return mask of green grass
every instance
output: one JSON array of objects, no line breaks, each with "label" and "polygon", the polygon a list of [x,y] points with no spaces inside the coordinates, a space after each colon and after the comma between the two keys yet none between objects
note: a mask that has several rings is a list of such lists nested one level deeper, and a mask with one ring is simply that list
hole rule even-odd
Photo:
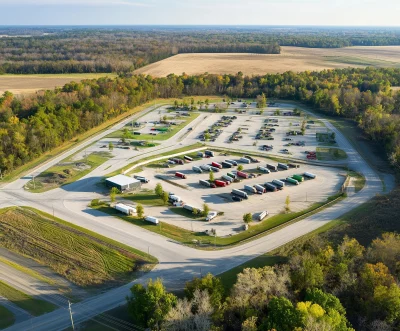
[{"label": "green grass", "polygon": [[8,265],[15,269],[24,273],[43,282],[53,285],[56,284],[54,280],[43,275],[29,268],[23,266],[7,259],[0,257],[0,262]]},{"label": "green grass", "polygon": [[0,295],[4,297],[16,305],[20,308],[26,311],[32,315],[37,316],[50,312],[58,308],[53,304],[49,302],[42,300],[34,298],[20,291],[15,289],[4,282],[0,281]]},{"label": "green grass", "polygon": [[181,216],[189,218],[195,220],[201,220],[205,221],[205,217],[198,214],[197,215],[193,214],[193,212],[188,210],[181,207],[170,207],[169,210],[174,213]]},{"label": "green grass", "polygon": [[15,318],[13,313],[3,306],[0,305],[0,329],[4,329],[14,324],[15,322]]},{"label": "green grass", "polygon": [[[156,135],[145,134],[137,135],[133,135],[133,134],[128,138],[131,139],[137,140],[156,141],[160,141],[169,139],[177,133],[187,125],[196,119],[200,114],[198,113],[190,113],[191,117],[184,118],[184,121],[176,125],[171,126],[169,131],[165,133],[161,132]],[[123,134],[123,130],[118,130],[106,136],[109,138],[122,138],[124,133]],[[161,125],[158,127],[162,127],[165,125]]]},{"label": "green grass", "polygon": [[0,245],[19,254],[30,257],[40,263],[49,267],[54,271],[79,286],[91,287],[124,282],[133,278],[137,271],[148,269],[153,266],[154,259],[145,254],[133,249],[126,249],[124,245],[117,244],[110,239],[101,240],[105,237],[94,235],[89,231],[79,231],[80,228],[30,208],[5,208],[0,211],[1,239]]},{"label": "green grass", "polygon": [[154,191],[146,191],[144,192],[123,194],[121,195],[120,196],[127,200],[142,204],[142,205],[153,206],[164,206],[163,200],[158,196],[156,195]]},{"label": "green grass", "polygon": [[349,171],[348,174],[349,176],[354,178],[354,182],[355,190],[356,193],[360,191],[364,187],[366,182],[366,178],[361,174],[357,172],[353,171]]},{"label": "green grass", "polygon": [[333,148],[317,147],[316,151],[317,157],[318,160],[323,161],[336,161],[343,160],[347,159],[347,153],[342,150],[337,148]]},{"label": "green grass", "polygon": [[[254,239],[254,237],[267,234],[289,224],[300,220],[305,217],[309,216],[318,212],[323,208],[335,203],[334,198],[343,199],[342,194],[338,195],[327,200],[327,202],[315,203],[310,207],[302,211],[293,213],[275,215],[256,225],[252,226],[247,230],[235,235],[228,237],[217,237],[215,242],[214,238],[202,232],[193,232],[167,223],[161,222],[158,226],[139,219],[135,217],[123,215],[111,207],[101,206],[95,208],[105,213],[122,219],[133,224],[144,228],[150,231],[161,234],[167,237],[187,245],[205,249],[213,248],[215,243],[216,248],[223,248],[242,243],[248,240]],[[194,244],[195,241],[199,244]]]},{"label": "green grass", "polygon": [[[41,193],[76,181],[83,177],[112,157],[112,155],[108,152],[94,152],[88,155],[86,159],[72,161],[72,159],[79,151],[78,152],[59,162],[60,163],[51,167],[37,176],[26,184],[25,188],[33,193]],[[78,170],[75,165],[79,163],[86,165],[82,170]],[[60,165],[64,163],[70,163],[65,165]]]}]

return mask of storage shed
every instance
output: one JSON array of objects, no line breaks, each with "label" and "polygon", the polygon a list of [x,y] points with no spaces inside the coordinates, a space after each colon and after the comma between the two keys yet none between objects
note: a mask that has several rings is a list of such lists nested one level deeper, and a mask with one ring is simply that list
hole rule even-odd
[{"label": "storage shed", "polygon": [[106,179],[106,186],[110,188],[115,187],[120,191],[122,192],[127,191],[131,191],[136,190],[141,188],[141,182],[138,180],[134,178],[128,176],[122,175],[117,175]]}]

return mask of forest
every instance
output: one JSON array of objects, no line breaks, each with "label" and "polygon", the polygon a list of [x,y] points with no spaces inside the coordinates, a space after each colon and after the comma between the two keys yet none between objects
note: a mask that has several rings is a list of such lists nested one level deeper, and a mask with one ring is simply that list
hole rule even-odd
[{"label": "forest", "polygon": [[183,298],[177,298],[174,294],[167,292],[161,280],[149,281],[146,287],[140,284],[134,285],[131,289],[132,295],[127,298],[129,313],[135,323],[152,330],[191,331],[217,331],[230,330],[255,331],[259,330],[298,331],[385,331],[398,330],[400,326],[400,263],[400,234],[384,233],[367,247],[362,246],[357,240],[345,236],[339,244],[334,246],[318,237],[308,241],[289,255],[285,263],[259,268],[247,268],[237,275],[236,283],[227,292],[219,278],[209,274],[202,278],[196,278],[186,284]]},{"label": "forest", "polygon": [[135,107],[157,98],[176,98],[194,95],[218,95],[234,98],[244,97],[255,98],[263,92],[268,98],[296,100],[303,102],[321,112],[336,116],[340,116],[355,120],[369,138],[382,144],[385,149],[388,159],[395,168],[400,169],[400,93],[392,93],[391,86],[400,86],[400,69],[339,69],[316,72],[273,74],[262,76],[247,77],[240,73],[233,75],[217,75],[179,76],[173,75],[163,78],[129,74],[112,79],[85,80],[79,83],[72,82],[59,89],[40,92],[35,95],[17,97],[6,91],[0,99],[0,169],[2,174],[8,173],[80,134],[105,122]]},{"label": "forest", "polygon": [[159,26],[150,27],[120,27],[0,27],[0,36],[7,36],[0,39],[0,73],[19,74],[80,73],[126,73],[149,64],[180,53],[247,53],[280,54],[280,46],[293,46],[317,48],[337,48],[349,46],[373,46],[400,45],[400,30],[395,28],[353,28],[287,27],[166,27]]}]

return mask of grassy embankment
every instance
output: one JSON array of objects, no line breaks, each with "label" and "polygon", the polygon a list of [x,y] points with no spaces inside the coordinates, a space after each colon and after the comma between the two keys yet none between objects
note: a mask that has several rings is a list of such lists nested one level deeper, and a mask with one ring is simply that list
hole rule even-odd
[{"label": "grassy embankment", "polygon": [[50,312],[56,309],[58,307],[46,301],[34,298],[20,291],[15,289],[4,282],[0,281],[0,296],[4,297],[16,305],[20,308],[26,311],[32,315],[37,316]]},{"label": "grassy embankment", "polygon": [[247,230],[235,235],[228,237],[212,237],[201,232],[193,232],[167,223],[161,222],[157,225],[146,222],[134,216],[125,216],[114,209],[106,205],[97,206],[95,208],[105,213],[122,219],[133,224],[141,227],[153,232],[161,234],[167,237],[187,245],[194,246],[205,249],[209,249],[214,247],[218,248],[222,248],[242,243],[248,240],[254,239],[255,237],[269,233],[289,224],[300,220],[318,212],[323,208],[329,206],[342,199],[342,193],[332,197],[325,202],[315,203],[310,207],[302,211],[292,213],[276,215],[267,219],[262,222],[252,226]]},{"label": "grassy embankment", "polygon": [[[136,135],[130,134],[129,139],[137,140],[154,141],[160,141],[169,139],[181,130],[187,125],[196,119],[197,119],[200,113],[190,113],[191,117],[185,117],[183,121],[177,125],[171,126],[169,131],[165,132],[160,132],[156,135],[146,134]],[[124,134],[124,130],[118,130],[106,136],[109,138],[122,138]],[[165,125],[162,124],[154,126],[155,128],[159,127],[160,128],[165,127]],[[131,128],[131,126],[128,127]]]},{"label": "grassy embankment", "polygon": [[85,158],[79,160],[73,161],[74,156],[81,151],[78,152],[63,160],[58,164],[51,167],[37,176],[26,184],[25,188],[31,192],[36,193],[44,192],[49,190],[69,184],[78,180],[86,175],[112,157],[112,154],[108,152],[92,152]]},{"label": "grassy embankment", "polygon": [[29,208],[8,208],[0,210],[0,224],[2,229],[0,246],[20,254],[30,257],[40,263],[47,266],[70,281],[82,287],[94,287],[122,282],[133,279],[136,272],[147,270],[155,265],[156,259],[144,253],[87,230],[78,227],[42,212]]},{"label": "grassy embankment", "polygon": [[15,319],[14,314],[5,307],[0,305],[0,330],[3,329],[4,329],[14,324],[15,323]]}]

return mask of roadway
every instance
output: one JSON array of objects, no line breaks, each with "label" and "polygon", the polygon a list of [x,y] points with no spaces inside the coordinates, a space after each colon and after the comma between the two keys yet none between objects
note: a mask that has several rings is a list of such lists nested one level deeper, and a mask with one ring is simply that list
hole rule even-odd
[{"label": "roadway", "polygon": [[[263,237],[229,249],[210,251],[196,250],[159,235],[86,207],[93,198],[99,198],[99,194],[94,192],[95,184],[108,166],[108,162],[113,165],[116,161],[111,159],[79,181],[58,189],[39,194],[33,194],[23,190],[23,186],[29,175],[5,186],[0,193],[0,207],[11,206],[30,206],[55,215],[62,219],[146,252],[158,258],[159,263],[155,269],[142,277],[126,285],[95,296],[73,305],[73,315],[76,323],[82,322],[96,315],[123,304],[133,283],[146,283],[149,278],[162,278],[169,289],[178,289],[195,276],[201,276],[208,272],[219,274],[315,230],[371,199],[376,193],[382,193],[382,183],[378,176],[352,147],[341,133],[327,121],[324,120],[325,125],[336,133],[336,139],[340,147],[346,151],[349,156],[348,164],[350,168],[363,174],[366,178],[366,184],[360,192],[316,214]],[[55,311],[14,325],[6,330],[62,330],[70,326],[70,316],[65,306]],[[177,149],[179,144],[188,145],[193,133],[187,135],[184,128],[176,135],[145,155],[157,155],[159,149],[167,150]],[[104,137],[113,130],[122,127],[119,124],[84,143],[34,171],[33,175],[44,170],[80,149]],[[120,168],[135,160],[140,160],[140,155],[134,159],[117,161]],[[190,126],[199,124],[203,119],[202,115]],[[128,119],[123,122],[132,121]]]}]

